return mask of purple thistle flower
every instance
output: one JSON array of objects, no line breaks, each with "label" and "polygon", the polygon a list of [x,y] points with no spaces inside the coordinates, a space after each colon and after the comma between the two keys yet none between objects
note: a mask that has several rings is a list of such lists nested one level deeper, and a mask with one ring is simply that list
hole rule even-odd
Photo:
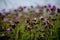
[{"label": "purple thistle flower", "polygon": [[45,8],[47,8],[46,4],[44,7]]},{"label": "purple thistle flower", "polygon": [[30,19],[25,20],[28,22],[26,23],[30,23]]},{"label": "purple thistle flower", "polygon": [[54,4],[53,9],[56,10],[56,6]]},{"label": "purple thistle flower", "polygon": [[6,30],[9,32],[13,31],[12,30],[12,28],[7,28]]},{"label": "purple thistle flower", "polygon": [[9,21],[10,26],[11,25],[14,25],[14,22],[13,21]]},{"label": "purple thistle flower", "polygon": [[60,8],[57,8],[57,12],[60,13]]},{"label": "purple thistle flower", "polygon": [[44,17],[42,16],[39,18],[42,20],[44,20]]},{"label": "purple thistle flower", "polygon": [[33,8],[32,4],[31,7],[32,8]]},{"label": "purple thistle flower", "polygon": [[4,37],[5,35],[6,34],[1,34],[1,37]]},{"label": "purple thistle flower", "polygon": [[31,26],[29,25],[28,25],[24,28],[27,30],[31,30]]},{"label": "purple thistle flower", "polygon": [[44,29],[40,28],[42,29],[39,29],[40,32],[45,32]]},{"label": "purple thistle flower", "polygon": [[38,40],[45,38],[44,37],[44,35],[42,34],[40,35],[38,35]]},{"label": "purple thistle flower", "polygon": [[24,6],[24,9],[28,7]]},{"label": "purple thistle flower", "polygon": [[8,22],[9,18],[5,18],[1,21],[4,22]]},{"label": "purple thistle flower", "polygon": [[33,18],[33,21],[36,21],[37,19],[38,18]]},{"label": "purple thistle flower", "polygon": [[48,8],[51,8],[51,5],[49,3]]},{"label": "purple thistle flower", "polygon": [[57,19],[56,18],[52,18],[52,21],[56,21]]}]

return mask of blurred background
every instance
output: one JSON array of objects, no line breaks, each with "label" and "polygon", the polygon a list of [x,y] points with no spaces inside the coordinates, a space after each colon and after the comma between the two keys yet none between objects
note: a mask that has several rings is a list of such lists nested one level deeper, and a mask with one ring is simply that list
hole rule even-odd
[{"label": "blurred background", "polygon": [[60,0],[0,0],[0,40],[60,40]]}]

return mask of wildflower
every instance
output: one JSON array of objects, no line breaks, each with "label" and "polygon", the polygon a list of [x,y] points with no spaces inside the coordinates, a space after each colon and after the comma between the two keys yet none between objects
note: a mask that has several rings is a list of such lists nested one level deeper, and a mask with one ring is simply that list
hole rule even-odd
[{"label": "wildflower", "polygon": [[55,12],[56,9],[56,6],[54,4],[53,8]]},{"label": "wildflower", "polygon": [[26,7],[27,6],[24,6],[24,10]]},{"label": "wildflower", "polygon": [[37,26],[33,25],[35,26],[31,26],[33,30],[34,29],[38,27]]},{"label": "wildflower", "polygon": [[6,30],[9,32],[13,31],[12,30],[12,28],[7,28]]},{"label": "wildflower", "polygon": [[42,29],[39,29],[40,32],[44,32],[44,29],[40,28]]},{"label": "wildflower", "polygon": [[10,14],[11,13],[7,12],[3,14],[7,15],[6,16]]},{"label": "wildflower", "polygon": [[5,18],[1,21],[4,22],[8,22],[9,18]]},{"label": "wildflower", "polygon": [[40,13],[43,13],[43,7],[42,7],[39,9]]},{"label": "wildflower", "polygon": [[37,18],[33,18],[31,23],[32,25],[36,25],[38,22],[37,23]]},{"label": "wildflower", "polygon": [[28,25],[24,28],[27,30],[31,30],[31,29],[30,25]]},{"label": "wildflower", "polygon": [[17,9],[21,12],[21,10],[22,12],[24,8],[21,6]]},{"label": "wildflower", "polygon": [[12,15],[9,14],[6,16],[10,17]]},{"label": "wildflower", "polygon": [[46,4],[44,7],[45,8],[47,8]]},{"label": "wildflower", "polygon": [[52,21],[56,21],[57,19],[56,18],[52,18]]},{"label": "wildflower", "polygon": [[30,23],[30,19],[25,20],[28,22],[26,23]]},{"label": "wildflower", "polygon": [[8,25],[11,27],[14,29],[15,29],[16,25],[15,24],[13,25]]},{"label": "wildflower", "polygon": [[42,20],[44,20],[44,17],[42,16],[39,18]]},{"label": "wildflower", "polygon": [[6,40],[4,39],[8,40],[10,37],[4,34],[3,33],[0,37],[0,40]]},{"label": "wildflower", "polygon": [[6,36],[5,34],[1,34],[0,39],[1,40],[5,40]]},{"label": "wildflower", "polygon": [[31,7],[32,8],[33,8],[32,4]]},{"label": "wildflower", "polygon": [[11,26],[14,30],[16,26],[13,21],[9,21],[9,26]]},{"label": "wildflower", "polygon": [[14,22],[14,23],[18,24],[20,22],[18,21]]},{"label": "wildflower", "polygon": [[0,16],[2,16],[2,13],[0,13]]},{"label": "wildflower", "polygon": [[15,19],[19,20],[20,18],[20,16],[17,16]]},{"label": "wildflower", "polygon": [[49,3],[48,8],[48,9],[52,7],[51,6]]},{"label": "wildflower", "polygon": [[45,17],[41,16],[40,19],[41,19]]},{"label": "wildflower", "polygon": [[60,13],[60,8],[57,8],[57,12]]},{"label": "wildflower", "polygon": [[33,18],[33,21],[36,21],[37,19],[38,18]]},{"label": "wildflower", "polygon": [[40,35],[38,35],[38,40],[45,38],[44,37],[44,35],[42,34]]},{"label": "wildflower", "polygon": [[47,19],[45,19],[42,21],[43,25],[46,25]]},{"label": "wildflower", "polygon": [[13,21],[9,21],[10,26],[11,25],[14,25],[14,22]]},{"label": "wildflower", "polygon": [[0,30],[1,32],[5,31],[5,28],[2,26],[0,26]]},{"label": "wildflower", "polygon": [[51,7],[51,11],[54,11],[53,7],[52,9]]},{"label": "wildflower", "polygon": [[17,16],[16,18],[15,16],[14,23],[18,24],[20,20],[20,16]]},{"label": "wildflower", "polygon": [[14,11],[15,12],[17,12],[16,8]]},{"label": "wildflower", "polygon": [[4,13],[2,13],[2,16],[6,16],[6,14]]},{"label": "wildflower", "polygon": [[46,25],[46,22],[43,22],[42,25]]},{"label": "wildflower", "polygon": [[48,12],[49,10],[47,7],[46,11]]},{"label": "wildflower", "polygon": [[45,26],[45,28],[53,28],[53,24],[52,26],[48,21]]},{"label": "wildflower", "polygon": [[5,35],[6,34],[1,34],[1,37],[4,37]]},{"label": "wildflower", "polygon": [[2,12],[5,13],[6,9],[3,9]]}]

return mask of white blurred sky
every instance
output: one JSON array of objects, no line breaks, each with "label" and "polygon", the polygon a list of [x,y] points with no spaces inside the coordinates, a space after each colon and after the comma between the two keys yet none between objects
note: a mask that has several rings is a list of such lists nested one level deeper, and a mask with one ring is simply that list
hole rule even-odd
[{"label": "white blurred sky", "polygon": [[48,4],[57,5],[55,6],[60,7],[60,0],[0,0],[0,10],[5,9],[3,8],[8,9],[17,8],[19,6],[29,6],[34,5],[34,6],[38,4],[40,5],[44,5]]}]

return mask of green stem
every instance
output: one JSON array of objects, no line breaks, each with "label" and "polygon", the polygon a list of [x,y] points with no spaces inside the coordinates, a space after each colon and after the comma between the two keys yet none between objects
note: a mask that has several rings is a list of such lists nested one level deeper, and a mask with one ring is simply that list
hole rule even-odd
[{"label": "green stem", "polygon": [[18,35],[19,31],[19,27],[17,25],[16,30],[16,35],[15,40],[18,40],[18,37],[19,33]]}]

